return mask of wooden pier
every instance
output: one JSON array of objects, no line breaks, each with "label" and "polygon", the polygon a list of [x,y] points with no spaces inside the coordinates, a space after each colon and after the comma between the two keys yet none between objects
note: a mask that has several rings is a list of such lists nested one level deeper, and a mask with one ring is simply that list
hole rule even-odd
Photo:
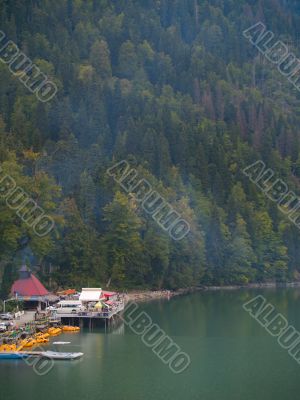
[{"label": "wooden pier", "polygon": [[84,321],[88,321],[88,326],[91,331],[96,321],[104,321],[106,327],[107,324],[116,317],[124,310],[125,306],[124,302],[120,302],[116,307],[107,311],[94,311],[96,310],[79,311],[75,313],[56,313],[55,318],[60,323],[66,323],[72,325],[77,325],[82,328],[86,322]]},{"label": "wooden pier", "polygon": [[124,310],[124,304],[123,302],[119,304],[115,308],[108,311],[101,312],[97,311],[82,311],[75,313],[57,313],[56,316],[58,318],[75,318],[73,317],[80,318],[86,318],[107,319],[111,319],[114,315],[118,314]]}]

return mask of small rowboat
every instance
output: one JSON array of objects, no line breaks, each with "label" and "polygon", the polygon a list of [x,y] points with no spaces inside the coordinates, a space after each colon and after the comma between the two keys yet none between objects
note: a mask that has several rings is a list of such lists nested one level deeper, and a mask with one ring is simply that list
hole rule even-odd
[{"label": "small rowboat", "polygon": [[73,360],[81,358],[81,357],[85,354],[80,352],[74,353],[55,352],[51,351],[44,351],[46,352],[41,352],[41,357],[46,358],[48,358],[54,360]]},{"label": "small rowboat", "polygon": [[55,342],[53,342],[53,345],[62,345],[71,344],[71,342],[59,341]]}]

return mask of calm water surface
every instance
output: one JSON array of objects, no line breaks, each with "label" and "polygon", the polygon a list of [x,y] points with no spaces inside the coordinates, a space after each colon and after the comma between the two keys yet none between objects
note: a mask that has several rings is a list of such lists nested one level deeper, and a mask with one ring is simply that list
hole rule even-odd
[{"label": "calm water surface", "polygon": [[0,361],[0,395],[2,400],[59,400],[63,399],[82,400],[184,400],[286,400],[298,398],[300,391],[300,366],[277,343],[264,329],[243,310],[242,304],[258,294],[264,295],[276,308],[279,312],[283,313],[291,324],[300,330],[300,289],[278,289],[276,290],[206,292],[140,305],[165,332],[172,337],[182,349],[190,355],[192,361],[190,366],[183,374],[175,375],[142,343],[140,338],[124,325],[112,332],[107,334],[100,328],[91,333],[85,331],[76,335],[62,335],[55,339],[61,341],[71,341],[70,345],[61,346],[60,350],[81,351],[85,353],[81,362],[56,362],[54,368],[45,376],[37,376],[32,369],[22,361]]}]

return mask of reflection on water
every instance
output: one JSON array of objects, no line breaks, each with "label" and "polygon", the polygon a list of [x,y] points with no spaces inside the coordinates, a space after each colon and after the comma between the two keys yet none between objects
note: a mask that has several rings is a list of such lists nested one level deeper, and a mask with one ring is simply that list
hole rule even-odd
[{"label": "reflection on water", "polygon": [[110,334],[123,335],[125,334],[125,325],[123,321],[122,321],[117,325],[119,326],[113,326],[110,332],[112,333]]},{"label": "reflection on water", "polygon": [[190,355],[192,361],[190,367],[180,375],[174,375],[141,340],[121,321],[105,330],[104,326],[96,328],[91,332],[85,330],[79,334],[63,334],[54,341],[71,341],[68,345],[48,346],[57,351],[84,351],[84,359],[72,362],[58,361],[47,376],[39,377],[22,361],[0,361],[1,393],[6,400],[41,400],[63,399],[86,400],[102,399],[123,400],[198,400],[272,400],[297,398],[300,388],[300,367],[277,343],[262,327],[243,310],[242,304],[260,293],[282,313],[294,327],[300,331],[300,289],[291,289],[245,290],[206,292],[175,298],[170,301],[157,301],[140,305],[140,309],[146,311],[150,316],[182,349]]}]

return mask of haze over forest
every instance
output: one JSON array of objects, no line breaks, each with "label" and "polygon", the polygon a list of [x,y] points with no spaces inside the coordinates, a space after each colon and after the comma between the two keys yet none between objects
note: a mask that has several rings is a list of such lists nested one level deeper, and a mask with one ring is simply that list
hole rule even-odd
[{"label": "haze over forest", "polygon": [[[300,94],[243,35],[244,30],[260,20],[299,57],[300,6],[293,0],[59,0],[0,0],[0,28],[58,87],[57,95],[47,102],[42,102],[23,85],[4,63],[0,63],[0,161],[3,172],[10,175],[55,221],[55,228],[46,237],[39,237],[7,205],[4,199],[0,199],[0,269],[2,276],[1,297],[5,297],[21,263],[26,262],[50,288],[110,285],[115,288],[175,289],[192,286],[246,284],[252,282],[283,281],[299,279],[300,231],[241,171],[246,167],[260,159],[298,195],[300,172]],[[121,160],[125,160],[190,224],[191,232],[178,242],[171,238],[106,171]]]}]

